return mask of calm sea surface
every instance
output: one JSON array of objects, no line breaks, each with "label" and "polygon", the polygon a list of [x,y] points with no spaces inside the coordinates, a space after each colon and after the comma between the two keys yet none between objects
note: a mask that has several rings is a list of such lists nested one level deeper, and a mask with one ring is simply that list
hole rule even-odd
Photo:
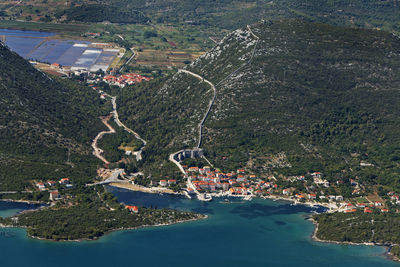
[{"label": "calm sea surface", "polygon": [[[209,219],[163,227],[146,228],[138,230],[120,231],[109,234],[97,241],[74,243],[76,242],[55,242],[27,239],[25,229],[0,229],[0,266],[154,266],[299,266],[400,266],[399,264],[387,260],[384,255],[385,249],[381,247],[338,245],[313,242],[310,237],[314,226],[304,218],[312,209],[302,206],[292,206],[286,203],[255,199],[248,202],[235,201],[230,203],[218,200],[207,203],[166,195],[152,195],[113,188],[109,188],[122,202],[144,206],[166,207],[197,211],[208,214]],[[27,208],[26,204],[0,203],[0,216],[6,216]]]}]

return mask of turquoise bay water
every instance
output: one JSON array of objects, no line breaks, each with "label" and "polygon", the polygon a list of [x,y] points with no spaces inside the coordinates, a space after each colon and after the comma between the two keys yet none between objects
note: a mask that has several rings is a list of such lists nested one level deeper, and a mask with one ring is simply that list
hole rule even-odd
[{"label": "turquoise bay water", "polygon": [[[340,245],[313,242],[310,237],[314,226],[304,217],[312,209],[301,206],[292,206],[286,203],[255,199],[249,202],[236,201],[228,204],[218,200],[207,203],[166,195],[152,195],[138,192],[134,192],[108,187],[109,191],[113,192],[119,200],[127,204],[135,204],[143,206],[166,207],[198,211],[209,215],[209,219],[163,227],[144,228],[139,230],[120,231],[109,234],[97,241],[75,243],[43,241],[28,239],[24,229],[1,229],[2,232],[12,232],[15,236],[0,234],[1,266],[170,266],[322,266],[399,266],[399,264],[387,260],[384,255],[385,249],[381,247]],[[8,209],[3,204],[0,208],[1,215]],[[12,205],[11,209],[19,209]]]},{"label": "turquoise bay water", "polygon": [[0,201],[0,217],[6,217],[11,216],[15,214],[24,210],[35,209],[41,206],[40,205],[23,203],[6,202]]}]

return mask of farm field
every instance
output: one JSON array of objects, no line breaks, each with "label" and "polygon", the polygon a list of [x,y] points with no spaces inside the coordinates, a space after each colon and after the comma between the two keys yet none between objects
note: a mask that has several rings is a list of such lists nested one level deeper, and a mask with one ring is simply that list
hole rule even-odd
[{"label": "farm field", "polygon": [[141,66],[145,66],[149,67],[153,66],[157,66],[161,68],[176,67],[181,67],[191,62],[201,55],[203,53],[198,51],[178,50],[163,50],[145,49],[138,53],[135,64]]}]

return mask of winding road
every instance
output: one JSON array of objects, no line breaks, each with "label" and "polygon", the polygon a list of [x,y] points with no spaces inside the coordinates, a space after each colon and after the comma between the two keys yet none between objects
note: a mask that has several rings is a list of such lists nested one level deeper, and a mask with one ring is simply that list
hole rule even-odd
[{"label": "winding road", "polygon": [[98,134],[94,139],[91,146],[92,146],[93,150],[93,154],[102,161],[106,164],[107,164],[111,163],[108,161],[101,155],[104,151],[97,146],[97,144],[98,140],[102,138],[105,134],[111,134],[116,132],[108,123],[109,118],[110,120],[110,116],[106,116],[108,117],[102,117],[101,119],[104,125],[106,125],[109,130],[107,131],[103,131],[99,133]]},{"label": "winding road", "polygon": [[[129,183],[129,182],[124,176],[125,169],[120,169],[116,168],[118,169],[114,169],[113,172],[110,177],[105,180],[91,184],[87,184],[87,186],[103,185],[113,183]],[[123,178],[122,180],[120,179],[119,178],[119,177]]]},{"label": "winding road", "polygon": [[250,57],[248,61],[232,72],[223,79],[221,80],[215,85],[211,82],[203,77],[197,74],[187,70],[181,69],[178,70],[178,73],[186,73],[193,76],[210,85],[213,90],[213,97],[210,101],[208,108],[202,120],[199,124],[199,137],[197,147],[198,150],[201,146],[202,140],[203,126],[211,110],[216,98],[216,86],[220,85],[223,82],[228,79],[236,73],[245,66],[250,64],[254,57],[257,47],[259,41],[259,37],[255,35],[251,29],[250,25],[247,25],[247,29],[248,29],[250,34],[256,39],[256,42],[253,49]]},{"label": "winding road", "polygon": [[208,109],[207,110],[198,126],[199,128],[199,137],[197,147],[197,149],[199,149],[201,145],[202,139],[202,134],[204,122],[205,122],[208,116],[215,101],[216,95],[216,89],[214,85],[214,84],[207,80],[203,77],[199,75],[187,70],[180,69],[179,68],[178,73],[186,73],[191,75],[199,79],[203,82],[205,82],[210,85],[213,90],[213,96],[209,103]]},{"label": "winding road", "polygon": [[[201,121],[198,126],[199,130],[199,134],[198,143],[196,149],[200,149],[202,141],[203,127],[206,120],[214,104],[216,97],[216,86],[217,86],[232,76],[241,69],[247,65],[250,64],[254,57],[257,47],[259,41],[259,37],[252,32],[250,25],[247,25],[247,30],[248,28],[250,34],[256,39],[256,42],[253,49],[250,57],[248,61],[232,72],[223,79],[221,80],[215,85],[211,82],[203,77],[197,74],[187,70],[181,69],[178,70],[178,73],[185,73],[193,76],[198,79],[199,79],[203,82],[207,82],[213,90],[213,96],[209,103],[209,105]],[[190,178],[185,171],[180,163],[174,159],[174,156],[182,151],[178,151],[169,155],[169,160],[175,164],[179,169],[187,180],[187,187],[193,189],[197,196],[199,200],[208,201],[204,196],[197,191]],[[208,164],[212,165],[204,156],[202,157],[207,160]]]},{"label": "winding road", "polygon": [[[136,157],[137,162],[138,161],[142,159],[141,155],[143,150],[147,143],[145,140],[140,137],[140,135],[129,128],[120,121],[118,112],[117,111],[116,96],[112,96],[102,91],[98,92],[110,98],[111,100],[112,105],[113,109],[111,113],[114,118],[115,121],[118,126],[124,128],[124,130],[132,134],[139,140],[143,143],[143,145],[140,149],[140,150],[133,152],[133,153]],[[110,118],[110,116],[106,116],[108,117],[101,117],[103,124],[105,124],[109,130],[100,132],[94,139],[92,143],[93,153],[96,157],[103,161],[105,164],[109,164],[110,162],[105,158],[101,155],[104,151],[100,148],[97,145],[98,140],[102,138],[105,134],[111,134],[116,132],[114,128],[113,128],[107,123]]]},{"label": "winding road", "polygon": [[[112,116],[118,126],[124,128],[124,130],[134,135],[138,139],[143,142],[143,145],[139,151],[135,151],[136,159],[138,161],[142,159],[141,153],[143,149],[147,143],[144,139],[141,138],[139,134],[135,132],[131,129],[126,126],[119,120],[119,116],[117,111],[116,96],[112,96],[102,91],[97,91],[100,93],[112,99],[111,100],[113,109],[108,116],[104,117],[100,117],[104,125],[106,125],[109,130],[100,132],[94,139],[92,143],[93,153],[94,155],[106,164],[111,163],[101,155],[104,151],[100,148],[97,145],[98,140],[102,138],[106,134],[112,134],[116,132],[114,128],[112,128],[108,123],[108,121]],[[119,177],[124,178],[124,169],[114,169],[112,175],[107,179],[103,181],[91,184],[87,184],[87,186],[101,185],[113,183],[129,183],[129,181],[125,179],[119,179]]]},{"label": "winding road", "polygon": [[147,143],[144,139],[140,137],[140,135],[136,132],[129,128],[120,121],[118,112],[117,111],[116,96],[111,96],[110,95],[113,108],[113,110],[112,112],[114,116],[114,119],[118,126],[124,128],[124,130],[134,135],[136,139],[140,140],[143,144],[139,151],[135,151],[136,159],[138,161],[142,159],[142,157],[141,155],[143,150]]}]

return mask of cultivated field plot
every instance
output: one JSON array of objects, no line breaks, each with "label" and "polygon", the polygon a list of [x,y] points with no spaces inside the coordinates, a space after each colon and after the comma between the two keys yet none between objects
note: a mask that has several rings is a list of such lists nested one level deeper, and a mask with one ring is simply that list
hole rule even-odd
[{"label": "cultivated field plot", "polygon": [[148,66],[171,67],[181,67],[191,62],[201,55],[203,53],[196,51],[196,52],[181,50],[160,50],[146,49],[141,52],[139,52],[136,60],[136,64],[141,65]]}]

